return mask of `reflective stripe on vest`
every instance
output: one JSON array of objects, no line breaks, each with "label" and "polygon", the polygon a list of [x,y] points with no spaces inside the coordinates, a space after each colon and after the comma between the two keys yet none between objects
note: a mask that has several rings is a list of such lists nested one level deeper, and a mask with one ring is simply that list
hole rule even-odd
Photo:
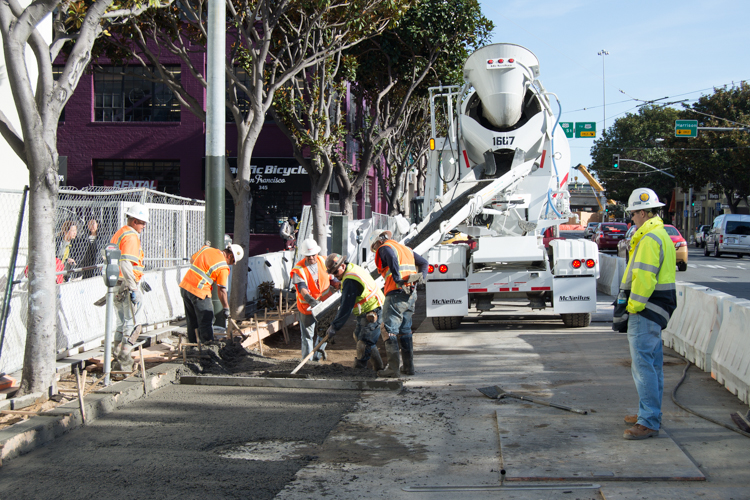
[{"label": "reflective stripe on vest", "polygon": [[[134,229],[127,225],[120,228],[111,239],[110,243],[117,245],[121,252],[120,261],[126,261],[131,262],[133,269],[135,278],[137,282],[140,281],[145,269],[143,263],[144,253],[140,245],[140,236]],[[128,254],[123,251],[122,244],[122,240],[129,236],[134,236],[138,241],[138,247],[140,254],[136,255]],[[118,275],[122,278],[122,272]]]},{"label": "reflective stripe on vest", "polygon": [[[393,240],[388,240],[381,246],[387,246],[393,249],[397,257],[399,267],[400,279],[405,282],[410,275],[417,273],[413,251],[407,247]],[[384,266],[377,252],[376,254],[376,264],[380,273],[385,279],[385,284],[383,292],[386,295],[392,291],[398,289],[399,287],[392,275],[390,267]]]},{"label": "reflective stripe on vest", "polygon": [[[313,279],[312,275],[307,268],[304,258],[295,265],[290,274],[290,277],[296,275],[303,279],[308,290],[312,298],[318,300],[322,295],[330,286],[329,276],[325,267],[325,262],[321,256],[317,254],[316,259],[318,270],[318,283]],[[297,305],[300,312],[308,315],[312,314],[310,306],[304,298],[301,293],[297,293]]]},{"label": "reflective stripe on vest", "polygon": [[342,278],[342,282],[347,279],[353,279],[362,285],[363,291],[357,298],[353,311],[356,317],[383,306],[384,300],[384,296],[368,272],[359,266],[349,263],[346,268]]},{"label": "reflective stripe on vest", "polygon": [[[212,286],[217,283],[215,278],[221,277],[216,273],[223,269],[229,269],[229,266],[222,251],[208,246],[204,246],[192,256],[192,263],[179,286],[201,299],[211,294]],[[206,270],[201,268],[208,266]]]}]

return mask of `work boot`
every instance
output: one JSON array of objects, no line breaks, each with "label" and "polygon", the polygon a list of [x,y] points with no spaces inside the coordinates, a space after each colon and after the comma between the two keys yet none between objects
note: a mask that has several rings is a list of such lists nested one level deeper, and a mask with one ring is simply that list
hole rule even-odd
[{"label": "work boot", "polygon": [[131,355],[133,348],[133,346],[126,342],[123,342],[120,347],[116,361],[120,369],[116,371],[133,371],[134,361]]},{"label": "work boot", "polygon": [[359,369],[363,369],[367,367],[367,360],[365,360],[366,346],[365,341],[359,340],[356,345],[356,352],[357,356],[355,359],[355,368]]},{"label": "work boot", "polygon": [[399,337],[399,341],[403,366],[400,369],[400,373],[406,375],[415,375],[413,360],[413,340],[411,335]]},{"label": "work boot", "polygon": [[626,415],[623,420],[625,421],[623,422],[629,425],[635,425],[637,422],[637,418],[638,420],[637,414],[635,415]]},{"label": "work boot", "polygon": [[383,377],[398,378],[399,374],[399,368],[400,362],[398,342],[395,338],[389,338],[385,343],[388,365],[384,370],[378,372],[378,376]]},{"label": "work boot", "polygon": [[373,368],[376,372],[384,369],[384,365],[377,346],[372,346],[371,351],[371,360]]},{"label": "work boot", "polygon": [[639,424],[637,424],[632,427],[624,432],[623,438],[627,440],[639,440],[646,439],[651,437],[658,436],[659,431],[652,429]]}]

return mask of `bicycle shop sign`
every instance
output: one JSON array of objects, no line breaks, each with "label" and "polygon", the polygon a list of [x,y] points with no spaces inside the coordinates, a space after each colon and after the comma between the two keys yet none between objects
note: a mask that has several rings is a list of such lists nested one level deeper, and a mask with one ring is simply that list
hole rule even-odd
[{"label": "bicycle shop sign", "polygon": [[[252,158],[251,171],[249,182],[252,191],[309,191],[311,186],[308,174],[295,158]],[[236,157],[229,157],[228,161],[232,174],[237,175],[237,161]]]}]

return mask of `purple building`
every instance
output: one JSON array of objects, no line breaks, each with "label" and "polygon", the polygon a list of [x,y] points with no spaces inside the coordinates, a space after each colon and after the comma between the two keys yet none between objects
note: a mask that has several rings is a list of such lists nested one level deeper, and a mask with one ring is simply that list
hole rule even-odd
[{"label": "purple building", "polygon": [[[66,185],[78,187],[92,186],[147,187],[172,194],[198,199],[205,199],[204,157],[205,153],[205,123],[180,105],[178,100],[166,86],[139,78],[142,68],[132,65],[123,76],[122,67],[105,66],[84,75],[66,106],[58,126],[58,150],[61,160],[61,169],[67,172]],[[310,182],[307,174],[294,158],[290,142],[274,123],[269,121],[265,126],[253,153],[253,208],[251,218],[251,231],[254,235],[249,243],[249,255],[284,249],[283,242],[278,235],[278,219],[301,213],[302,206],[310,203]],[[369,217],[372,211],[382,212],[385,207],[383,200],[379,200],[376,177],[372,171],[356,202],[355,218]],[[191,95],[199,96],[205,110],[205,91],[186,68],[181,68],[179,59],[165,57],[162,62],[182,80],[184,86]],[[231,165],[236,155],[237,130],[230,116],[226,129],[226,147]],[[232,232],[233,219],[231,198],[227,192],[227,232]],[[327,209],[338,210],[335,182],[332,195],[327,196]],[[193,65],[205,67],[205,54],[193,54]]]}]

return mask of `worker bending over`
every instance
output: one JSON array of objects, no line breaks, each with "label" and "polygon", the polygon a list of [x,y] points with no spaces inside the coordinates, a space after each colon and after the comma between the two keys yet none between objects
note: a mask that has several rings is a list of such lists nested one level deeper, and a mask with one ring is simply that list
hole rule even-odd
[{"label": "worker bending over", "polygon": [[[320,341],[319,337],[314,339],[316,323],[311,310],[326,296],[333,291],[330,287],[330,278],[325,266],[324,260],[319,254],[321,248],[313,238],[307,238],[300,243],[299,248],[300,254],[304,256],[293,268],[290,275],[297,292],[297,318],[300,326],[301,336],[301,353],[302,359],[306,358],[313,348]],[[327,343],[323,343],[312,357],[312,361],[319,361],[321,357],[328,359],[325,350]]]},{"label": "worker bending over", "polygon": [[355,363],[355,368],[366,368],[368,360],[372,359],[375,370],[382,370],[383,363],[376,345],[382,322],[382,308],[385,298],[370,274],[360,266],[346,261],[346,256],[334,253],[326,258],[326,267],[329,272],[340,281],[342,296],[337,315],[326,332],[330,340],[341,327],[343,327],[352,312],[355,314],[357,323],[355,328],[354,335],[357,345]]},{"label": "worker bending over", "polygon": [[140,235],[149,221],[147,208],[143,204],[136,203],[126,210],[126,225],[122,226],[112,237],[111,243],[117,245],[121,254],[119,261],[119,278],[116,285],[115,304],[117,316],[117,323],[114,340],[114,363],[113,368],[117,371],[131,371],[133,366],[133,360],[131,356],[132,348],[140,332],[136,318],[141,318],[142,295],[139,286],[144,270],[144,253],[141,246]]},{"label": "worker bending over", "polygon": [[[414,375],[413,352],[412,321],[417,295],[416,284],[426,274],[428,262],[409,248],[392,239],[392,232],[387,230],[377,230],[372,233],[370,240],[371,249],[375,254],[375,262],[379,273],[385,278],[383,316],[384,325],[388,338],[385,343],[388,362],[388,367],[377,375],[385,377],[397,377],[399,372],[408,375]],[[399,369],[399,346],[404,365]]]},{"label": "worker bending over", "polygon": [[187,322],[187,333],[189,342],[197,343],[196,329],[202,343],[214,340],[213,330],[214,316],[212,297],[212,285],[218,285],[217,294],[223,310],[225,329],[230,318],[230,313],[227,292],[227,287],[230,270],[229,266],[243,259],[244,251],[240,245],[232,244],[225,249],[221,250],[208,246],[204,246],[191,257],[191,265],[180,284],[181,292],[184,304]]}]

